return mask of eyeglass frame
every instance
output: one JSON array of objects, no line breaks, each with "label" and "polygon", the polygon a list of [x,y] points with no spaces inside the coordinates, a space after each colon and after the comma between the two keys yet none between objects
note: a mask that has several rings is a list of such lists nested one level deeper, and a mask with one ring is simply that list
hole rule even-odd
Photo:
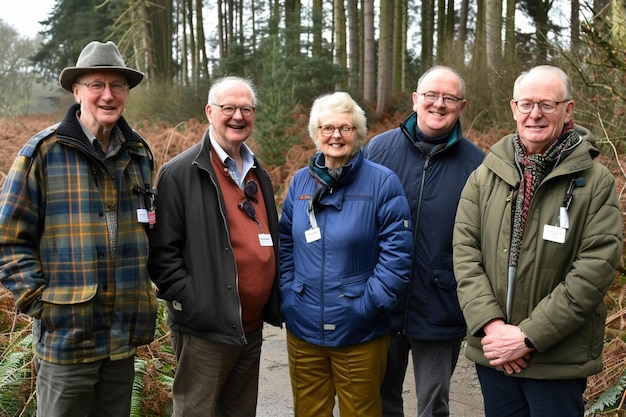
[{"label": "eyeglass frame", "polygon": [[[566,99],[561,101],[549,100],[534,101],[530,100],[518,100],[512,99],[516,106],[516,109],[522,114],[530,114],[535,107],[536,103],[537,107],[542,114],[551,114],[555,113],[557,109],[559,104],[565,103],[571,101],[571,99]],[[528,111],[523,111],[525,110],[520,109],[519,104],[521,102],[527,102],[533,104]],[[546,112],[542,107],[542,106],[547,104],[550,105],[554,103],[553,109]]]},{"label": "eyeglass frame", "polygon": [[240,209],[253,220],[258,223],[258,221],[256,218],[256,212],[253,204],[250,200],[246,199],[246,200],[238,204],[239,209]]},{"label": "eyeglass frame", "polygon": [[[234,115],[238,108],[243,117],[253,117],[256,113],[256,106],[237,106],[229,104],[222,104],[222,105],[215,103],[209,103],[212,105],[219,107],[223,115],[229,117]],[[225,106],[227,108],[233,108],[232,113],[230,113],[230,110],[224,110]],[[247,112],[251,113],[246,115]]]},{"label": "eyeglass frame", "polygon": [[446,107],[453,107],[457,105],[465,99],[460,97],[455,96],[450,94],[440,95],[433,92],[427,92],[423,93],[417,92],[415,93],[422,96],[426,102],[433,104],[437,102],[441,98],[443,102]]},{"label": "eyeglass frame", "polygon": [[[103,93],[108,85],[112,94],[122,94],[129,90],[129,85],[127,82],[121,81],[108,82],[97,80],[89,82],[76,81],[76,85],[77,84],[87,87],[90,92],[99,94]],[[102,87],[98,89],[98,85],[102,85]]]},{"label": "eyeglass frame", "polygon": [[[335,131],[339,131],[340,136],[344,138],[350,138],[353,134],[355,130],[355,127],[350,125],[332,126],[334,125],[321,125],[317,127],[320,131],[320,134],[324,137],[331,137],[334,135]],[[327,132],[324,132],[324,130],[328,130]],[[331,129],[332,127],[332,131],[330,129]]]}]

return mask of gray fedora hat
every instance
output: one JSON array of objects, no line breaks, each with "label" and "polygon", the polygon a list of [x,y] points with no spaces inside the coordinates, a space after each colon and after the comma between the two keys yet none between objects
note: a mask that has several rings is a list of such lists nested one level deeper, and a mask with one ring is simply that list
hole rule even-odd
[{"label": "gray fedora hat", "polygon": [[72,92],[73,85],[80,74],[91,71],[115,71],[123,73],[126,77],[129,84],[129,88],[133,88],[142,81],[144,74],[137,70],[126,67],[120,52],[114,42],[110,41],[103,43],[96,41],[92,41],[82,50],[74,67],[67,67],[60,72],[59,79],[61,86],[67,91]]}]

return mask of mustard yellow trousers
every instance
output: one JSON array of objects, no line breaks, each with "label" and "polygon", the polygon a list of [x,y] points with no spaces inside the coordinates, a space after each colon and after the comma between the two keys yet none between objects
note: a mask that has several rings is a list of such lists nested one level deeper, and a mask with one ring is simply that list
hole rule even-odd
[{"label": "mustard yellow trousers", "polygon": [[384,336],[365,343],[344,347],[327,347],[315,345],[304,341],[287,332],[287,343],[290,374],[294,403],[294,417],[332,417],[336,395],[338,397],[340,417],[380,417],[382,413],[382,405],[380,397],[380,388],[385,373],[389,336]]}]

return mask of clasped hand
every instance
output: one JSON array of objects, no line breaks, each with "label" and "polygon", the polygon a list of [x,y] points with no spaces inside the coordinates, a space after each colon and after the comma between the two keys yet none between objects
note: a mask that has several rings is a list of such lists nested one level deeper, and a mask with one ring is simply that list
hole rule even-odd
[{"label": "clasped hand", "polygon": [[519,327],[513,325],[507,324],[500,320],[496,320],[487,324],[484,328],[486,336],[481,339],[484,356],[488,359],[491,366],[495,366],[498,370],[503,371],[510,375],[514,373],[520,373],[526,366],[531,357],[532,349],[528,348],[524,342],[525,335]]}]

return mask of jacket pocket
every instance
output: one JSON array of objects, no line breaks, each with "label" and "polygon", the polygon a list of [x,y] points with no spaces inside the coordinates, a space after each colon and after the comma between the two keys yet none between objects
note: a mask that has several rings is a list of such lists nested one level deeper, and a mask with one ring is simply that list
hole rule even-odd
[{"label": "jacket pocket", "polygon": [[365,294],[369,278],[371,277],[371,270],[350,275],[343,277],[340,291],[341,291],[340,297],[347,303],[348,313],[352,312],[354,318],[362,318],[373,319],[378,313],[374,307],[375,306],[368,306]]},{"label": "jacket pocket", "polygon": [[42,267],[44,271],[49,271],[45,276],[47,283],[47,287],[42,293],[40,299],[46,303],[57,304],[64,304],[68,305],[87,302],[95,297],[98,287],[97,278],[98,280],[97,253],[94,251],[77,251],[71,250],[60,250],[51,255],[51,259],[42,260]]},{"label": "jacket pocket", "polygon": [[451,256],[445,256],[434,261],[431,271],[431,277],[428,289],[428,320],[431,324],[448,326],[453,325],[464,324],[464,318],[459,303],[457,292],[457,283],[454,275]]},{"label": "jacket pocket", "polygon": [[94,317],[96,314],[93,301],[70,305],[45,303],[41,313],[41,331],[40,336],[43,337],[44,342],[55,349],[64,348],[70,346],[74,349],[89,349],[96,346],[96,339],[94,323]]},{"label": "jacket pocket", "polygon": [[300,309],[305,308],[305,303],[302,298],[305,287],[304,282],[298,278],[294,278],[291,282],[281,293],[281,301],[284,318],[296,316],[301,313]]}]

